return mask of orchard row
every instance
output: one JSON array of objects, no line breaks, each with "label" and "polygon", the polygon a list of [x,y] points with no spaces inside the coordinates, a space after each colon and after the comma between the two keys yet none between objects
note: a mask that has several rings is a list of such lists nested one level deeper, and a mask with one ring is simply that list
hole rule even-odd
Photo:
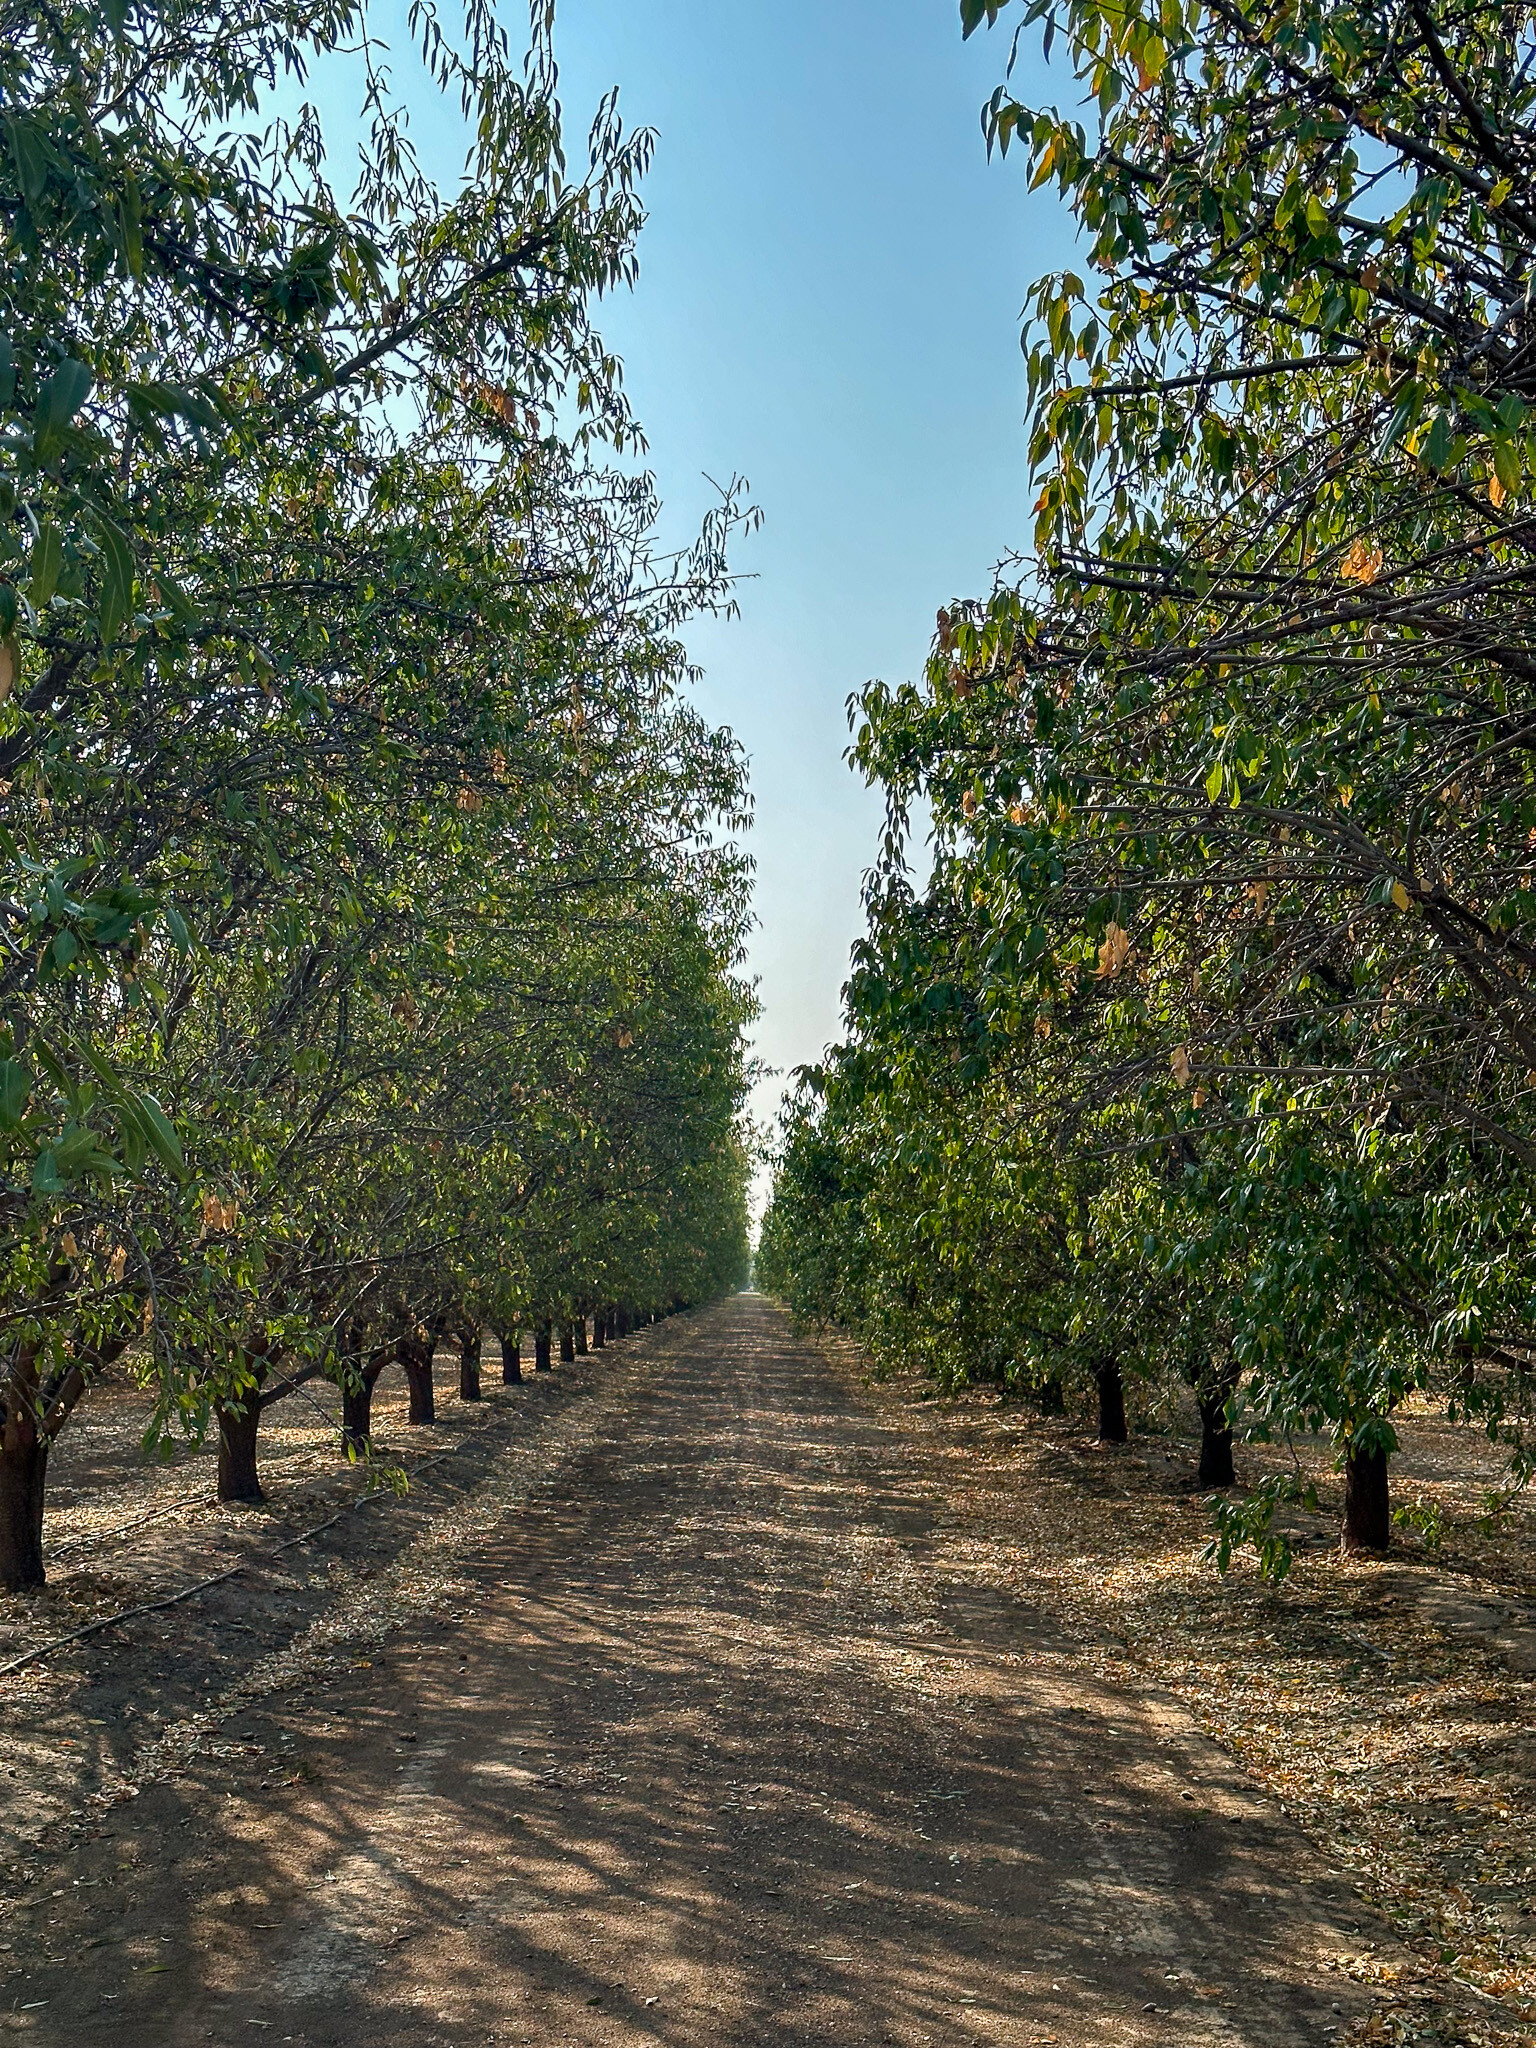
[{"label": "orchard row", "polygon": [[[750,875],[732,840],[750,809],[740,750],[691,709],[681,627],[731,600],[724,545],[745,513],[733,486],[683,553],[659,551],[655,497],[616,363],[591,323],[595,298],[631,276],[649,136],[626,134],[606,101],[578,166],[567,155],[544,16],[526,53],[479,7],[454,41],[428,9],[415,22],[440,126],[461,131],[467,175],[442,192],[417,158],[365,10],[348,0],[74,5],[0,7],[0,869],[0,1585],[40,1584],[47,1454],[108,1372],[133,1375],[153,1396],[152,1440],[219,1429],[228,1489],[250,1489],[260,1411],[317,1374],[339,1383],[357,1440],[383,1359],[420,1372],[442,1330],[525,1329],[705,1300],[738,1278],[746,1257],[743,1034],[754,1000],[739,971]],[[305,89],[361,141],[356,162],[334,160]]]},{"label": "orchard row", "polygon": [[[966,26],[1042,23],[1046,53],[1077,97],[1068,113],[998,88],[984,115],[990,142],[1060,193],[1078,223],[1081,267],[1036,285],[1025,335],[1036,524],[1032,554],[1006,565],[989,597],[942,610],[922,686],[871,686],[855,704],[855,760],[888,797],[887,835],[848,992],[848,1037],[806,1081],[790,1121],[758,1270],[806,1313],[850,1322],[879,1353],[1037,1390],[1096,1385],[1112,1436],[1126,1381],[1193,1392],[1205,1419],[1204,1479],[1230,1480],[1230,1437],[1324,1431],[1346,1473],[1345,1545],[1375,1551],[1390,1542],[1394,1414],[1419,1395],[1507,1446],[1511,1487],[1536,1467],[1536,521],[1536,17],[1529,6],[1178,0],[961,0]],[[1217,1506],[1216,1556],[1251,1538],[1270,1571],[1289,1561],[1269,1518],[1295,1477]],[[903,857],[912,806],[934,820],[932,877],[917,890]]]}]

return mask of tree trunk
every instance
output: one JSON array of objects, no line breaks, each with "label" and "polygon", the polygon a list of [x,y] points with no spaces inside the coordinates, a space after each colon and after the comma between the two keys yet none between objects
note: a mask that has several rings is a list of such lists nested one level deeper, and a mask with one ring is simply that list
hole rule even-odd
[{"label": "tree trunk", "polygon": [[1390,1508],[1387,1452],[1378,1448],[1348,1454],[1345,1467],[1345,1501],[1341,1548],[1347,1553],[1386,1551],[1390,1542]]},{"label": "tree trunk", "polygon": [[341,1445],[343,1451],[361,1456],[368,1452],[371,1434],[371,1403],[376,1382],[393,1354],[388,1346],[376,1351],[360,1369],[356,1384],[344,1381],[342,1396],[342,1422]]},{"label": "tree trunk", "polygon": [[519,1334],[504,1330],[498,1333],[501,1355],[503,1384],[520,1384],[523,1380]]},{"label": "tree trunk", "polygon": [[1128,1439],[1128,1428],[1125,1408],[1123,1380],[1118,1358],[1101,1361],[1096,1374],[1099,1413],[1098,1434],[1099,1441],[1109,1443],[1125,1443]]},{"label": "tree trunk", "polygon": [[575,1357],[573,1324],[565,1320],[560,1327],[559,1346],[561,1363],[572,1363]]},{"label": "tree trunk", "polygon": [[409,1396],[408,1420],[410,1424],[422,1426],[435,1424],[435,1393],[433,1377],[433,1356],[430,1342],[409,1340],[401,1345],[401,1362],[408,1382]]},{"label": "tree trunk", "polygon": [[46,1583],[41,1543],[49,1442],[28,1411],[7,1416],[0,1430],[0,1587],[9,1592],[26,1592],[41,1588]]},{"label": "tree trunk", "polygon": [[481,1330],[477,1326],[472,1329],[466,1328],[459,1333],[460,1361],[459,1393],[461,1401],[476,1402],[482,1399],[480,1373],[482,1338]]},{"label": "tree trunk", "polygon": [[1041,1415],[1052,1415],[1064,1413],[1066,1404],[1064,1391],[1060,1377],[1052,1376],[1040,1382],[1033,1390],[1035,1401]]},{"label": "tree trunk", "polygon": [[547,1321],[537,1326],[535,1333],[535,1371],[546,1372],[551,1370],[551,1346],[552,1324]]},{"label": "tree trunk", "polygon": [[371,1424],[372,1383],[365,1379],[355,1386],[350,1384],[344,1386],[342,1396],[342,1449],[361,1455],[365,1453],[369,1443]]},{"label": "tree trunk", "polygon": [[249,1386],[238,1403],[215,1403],[219,1433],[217,1483],[217,1496],[220,1501],[258,1503],[265,1499],[257,1467],[257,1443],[261,1411],[259,1389]]},{"label": "tree trunk", "polygon": [[592,1346],[595,1351],[599,1351],[605,1348],[606,1342],[606,1326],[604,1317],[600,1312],[593,1315],[592,1330]]},{"label": "tree trunk", "polygon": [[579,1357],[588,1355],[588,1338],[586,1318],[584,1314],[576,1319],[574,1325],[575,1353]]},{"label": "tree trunk", "polygon": [[615,1310],[614,1325],[614,1334],[621,1338],[628,1336],[630,1329],[630,1320],[628,1312],[622,1305]]},{"label": "tree trunk", "polygon": [[1197,1480],[1198,1485],[1221,1489],[1235,1484],[1232,1429],[1228,1416],[1228,1402],[1234,1389],[1233,1384],[1223,1383],[1206,1391],[1196,1391],[1203,1430]]}]

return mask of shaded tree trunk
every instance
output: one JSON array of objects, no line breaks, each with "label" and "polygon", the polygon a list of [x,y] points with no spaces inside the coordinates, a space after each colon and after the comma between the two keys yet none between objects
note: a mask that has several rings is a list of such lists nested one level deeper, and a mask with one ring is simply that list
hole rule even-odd
[{"label": "shaded tree trunk", "polygon": [[32,1415],[18,1403],[14,1414],[8,1412],[0,1429],[0,1586],[9,1592],[26,1592],[41,1588],[46,1581],[41,1544],[49,1441]]},{"label": "shaded tree trunk", "polygon": [[260,1483],[257,1462],[257,1445],[261,1411],[259,1389],[248,1388],[239,1403],[216,1403],[216,1413],[219,1433],[217,1479],[217,1496],[220,1501],[258,1503],[266,1499]]},{"label": "shaded tree trunk", "polygon": [[1345,1500],[1341,1547],[1346,1553],[1386,1551],[1390,1543],[1390,1514],[1388,1456],[1383,1449],[1349,1453],[1345,1466]]},{"label": "shaded tree trunk", "polygon": [[523,1378],[520,1344],[520,1334],[504,1330],[497,1333],[501,1356],[503,1384],[522,1384]]},{"label": "shaded tree trunk", "polygon": [[1042,1415],[1052,1415],[1064,1413],[1066,1407],[1064,1388],[1059,1377],[1053,1376],[1042,1381],[1032,1390],[1036,1406]]},{"label": "shaded tree trunk", "polygon": [[606,1343],[606,1325],[604,1316],[600,1311],[593,1315],[592,1330],[592,1346],[595,1351],[604,1350]]},{"label": "shaded tree trunk", "polygon": [[559,1350],[562,1363],[572,1363],[575,1357],[573,1324],[569,1321],[565,1321],[560,1325],[559,1342]]},{"label": "shaded tree trunk", "polygon": [[467,1326],[458,1335],[460,1354],[459,1392],[461,1401],[478,1402],[482,1398],[480,1373],[481,1365],[482,1334],[478,1326],[472,1328]]},{"label": "shaded tree trunk", "polygon": [[1232,1430],[1228,1414],[1228,1403],[1235,1389],[1236,1379],[1225,1377],[1214,1384],[1196,1390],[1202,1429],[1201,1451],[1197,1475],[1197,1484],[1219,1489],[1232,1486],[1235,1482]]},{"label": "shaded tree trunk", "polygon": [[537,1326],[535,1332],[535,1370],[543,1372],[551,1370],[551,1353],[552,1323],[545,1321]]},{"label": "shaded tree trunk", "polygon": [[400,1346],[400,1358],[407,1380],[409,1392],[408,1422],[413,1425],[423,1426],[435,1423],[435,1391],[433,1375],[433,1346],[430,1339],[423,1340],[412,1338],[403,1341]]},{"label": "shaded tree trunk", "polygon": [[631,1327],[629,1313],[626,1308],[621,1305],[615,1310],[614,1325],[614,1334],[621,1338],[628,1335]]},{"label": "shaded tree trunk", "polygon": [[1125,1405],[1123,1380],[1119,1362],[1116,1358],[1101,1361],[1096,1372],[1098,1395],[1098,1438],[1102,1443],[1123,1443],[1129,1439]]},{"label": "shaded tree trunk", "polygon": [[371,1404],[375,1385],[391,1356],[390,1349],[385,1347],[376,1351],[361,1367],[354,1382],[350,1379],[343,1384],[341,1449],[361,1456],[368,1451],[371,1433]]},{"label": "shaded tree trunk", "polygon": [[586,1318],[584,1314],[576,1319],[574,1325],[575,1353],[579,1357],[588,1355],[588,1338]]}]

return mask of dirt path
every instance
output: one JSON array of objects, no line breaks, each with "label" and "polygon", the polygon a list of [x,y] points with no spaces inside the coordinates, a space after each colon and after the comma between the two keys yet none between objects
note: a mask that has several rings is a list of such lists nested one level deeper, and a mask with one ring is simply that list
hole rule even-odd
[{"label": "dirt path", "polygon": [[514,2042],[740,2048],[759,2043],[1139,2043],[1274,2048],[1343,2036],[1369,1995],[1336,1967],[1367,1922],[1347,1886],[1326,1877],[1301,1838],[1174,1706],[1081,1684],[1066,1643],[1028,1607],[945,1574],[938,1477],[756,1297],[667,1325],[644,1355],[621,1354],[563,1460],[531,1489],[481,1497],[454,1613],[397,1633],[322,1682],[257,1699],[40,1876],[30,1943],[12,1922],[7,2026],[38,2043],[235,2044],[263,2039],[322,2048],[482,2048]]}]

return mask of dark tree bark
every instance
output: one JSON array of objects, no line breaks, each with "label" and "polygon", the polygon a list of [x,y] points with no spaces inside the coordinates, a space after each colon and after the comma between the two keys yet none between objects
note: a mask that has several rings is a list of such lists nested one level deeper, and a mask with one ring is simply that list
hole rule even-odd
[{"label": "dark tree bark", "polygon": [[1341,1548],[1347,1553],[1384,1551],[1389,1547],[1391,1527],[1387,1452],[1379,1449],[1349,1453],[1345,1466],[1345,1501]]},{"label": "dark tree bark", "polygon": [[574,1361],[575,1353],[573,1324],[569,1321],[565,1321],[560,1325],[559,1342],[559,1350],[562,1363],[570,1363]]},{"label": "dark tree bark", "polygon": [[435,1424],[435,1391],[433,1375],[433,1345],[430,1339],[409,1338],[400,1344],[401,1361],[407,1380],[409,1392],[408,1422],[413,1425],[423,1426]]},{"label": "dark tree bark", "polygon": [[459,1392],[461,1401],[478,1402],[482,1398],[480,1373],[481,1363],[482,1334],[478,1326],[472,1327],[467,1326],[458,1333],[460,1360]]},{"label": "dark tree bark", "polygon": [[542,1372],[551,1370],[551,1351],[552,1325],[548,1320],[537,1326],[535,1332],[535,1369]]},{"label": "dark tree bark", "polygon": [[341,1440],[342,1449],[360,1455],[367,1454],[371,1434],[371,1404],[375,1385],[391,1356],[390,1348],[385,1347],[372,1354],[357,1373],[355,1381],[351,1379],[343,1384],[342,1404],[343,1416]]},{"label": "dark tree bark", "polygon": [[503,1384],[521,1384],[523,1379],[520,1344],[520,1334],[505,1330],[497,1333],[501,1354]]},{"label": "dark tree bark", "polygon": [[631,1326],[629,1311],[621,1305],[615,1310],[614,1327],[614,1334],[622,1338],[629,1334]]},{"label": "dark tree bark", "polygon": [[1197,1477],[1198,1485],[1221,1489],[1235,1484],[1232,1430],[1228,1414],[1228,1403],[1235,1388],[1235,1381],[1225,1380],[1196,1390],[1202,1428],[1201,1449]]},{"label": "dark tree bark", "polygon": [[266,1499],[260,1483],[257,1462],[257,1445],[261,1411],[259,1389],[247,1388],[242,1400],[237,1403],[217,1402],[216,1409],[219,1434],[218,1451],[217,1494],[219,1501],[258,1503]]},{"label": "dark tree bark", "polygon": [[606,1344],[606,1324],[602,1312],[594,1313],[592,1324],[592,1345],[594,1350],[599,1351],[604,1349]]},{"label": "dark tree bark", "polygon": [[1100,1361],[1096,1374],[1099,1419],[1098,1426],[1098,1441],[1109,1443],[1122,1443],[1128,1441],[1128,1428],[1125,1407],[1123,1379],[1118,1358]]},{"label": "dark tree bark", "polygon": [[588,1338],[586,1318],[584,1314],[576,1318],[574,1325],[575,1353],[579,1357],[588,1355]]},{"label": "dark tree bark", "polygon": [[0,1427],[0,1584],[7,1592],[26,1592],[41,1588],[46,1583],[41,1543],[49,1440],[22,1402],[12,1402]]}]

